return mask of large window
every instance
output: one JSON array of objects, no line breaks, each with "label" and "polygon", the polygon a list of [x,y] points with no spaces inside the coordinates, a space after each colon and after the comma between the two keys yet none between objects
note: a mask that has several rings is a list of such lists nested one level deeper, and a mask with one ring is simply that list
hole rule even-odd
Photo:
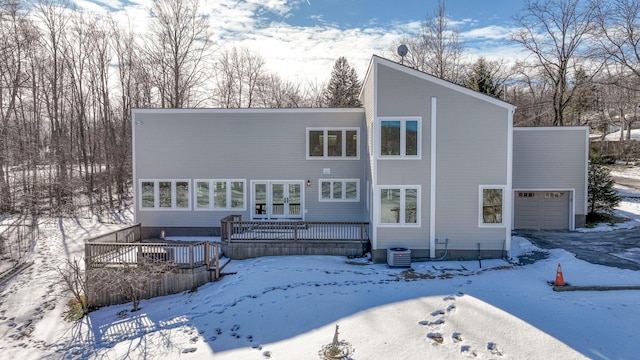
[{"label": "large window", "polygon": [[498,186],[480,186],[480,226],[504,226],[503,218],[504,200],[503,196],[504,192],[504,187]]},{"label": "large window", "polygon": [[196,210],[228,210],[233,209],[242,210],[246,210],[245,186],[246,180],[195,180],[196,193],[194,194]]},{"label": "large window", "polygon": [[355,202],[359,201],[359,179],[319,179],[319,201],[336,201]]},{"label": "large window", "polygon": [[380,188],[380,221],[381,225],[396,225],[415,226],[419,225],[420,213],[420,186],[385,186]]},{"label": "large window", "polygon": [[329,158],[333,159],[337,158],[342,159],[359,159],[359,128],[307,128],[307,159],[324,159]]},{"label": "large window", "polygon": [[396,119],[385,118],[380,120],[380,158],[420,158],[421,153],[420,118]]},{"label": "large window", "polygon": [[191,208],[190,197],[190,180],[145,180],[140,180],[140,209],[158,209],[181,210],[188,210]]}]

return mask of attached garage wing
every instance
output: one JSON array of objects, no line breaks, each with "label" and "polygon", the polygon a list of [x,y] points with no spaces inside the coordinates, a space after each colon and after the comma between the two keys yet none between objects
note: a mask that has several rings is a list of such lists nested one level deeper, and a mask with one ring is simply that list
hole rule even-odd
[{"label": "attached garage wing", "polygon": [[571,190],[555,191],[515,191],[514,196],[514,229],[521,229],[550,230],[571,230],[571,225],[570,219],[573,215],[571,212]]}]

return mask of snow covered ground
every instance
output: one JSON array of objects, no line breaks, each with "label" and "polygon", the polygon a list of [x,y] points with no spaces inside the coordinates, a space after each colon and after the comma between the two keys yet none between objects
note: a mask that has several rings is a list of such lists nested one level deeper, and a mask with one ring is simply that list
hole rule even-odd
[{"label": "snow covered ground", "polygon": [[[62,318],[68,296],[64,293],[54,271],[68,257],[83,256],[82,242],[85,237],[109,231],[121,225],[106,225],[87,220],[53,220],[43,226],[42,235],[33,255],[34,265],[0,288],[0,353],[3,359],[56,359],[60,358],[149,359],[181,358],[192,359],[317,359],[333,338],[337,324],[342,348],[350,359],[454,359],[467,358],[490,359],[640,359],[640,297],[638,291],[578,292],[554,292],[547,282],[555,279],[557,265],[561,262],[565,280],[573,285],[640,285],[640,272],[595,265],[579,260],[565,250],[550,250],[546,258],[529,265],[521,265],[495,260],[455,262],[415,262],[410,270],[389,268],[383,264],[373,264],[364,259],[349,260],[343,257],[323,256],[268,257],[231,262],[224,270],[228,275],[195,291],[142,301],[140,311],[132,312],[130,304],[102,308],[78,323],[66,323]],[[632,219],[618,228],[639,225],[640,209],[634,199],[628,197],[619,209]],[[513,238],[513,255],[541,252],[525,239]],[[631,195],[640,196],[640,190],[622,189]],[[600,231],[613,230],[603,226]]]}]

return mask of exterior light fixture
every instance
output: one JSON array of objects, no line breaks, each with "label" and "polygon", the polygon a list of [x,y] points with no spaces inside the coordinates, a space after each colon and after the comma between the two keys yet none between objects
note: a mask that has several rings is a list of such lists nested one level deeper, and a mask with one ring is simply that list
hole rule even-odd
[{"label": "exterior light fixture", "polygon": [[311,187],[311,183],[312,185],[310,178],[306,183],[307,187]]}]

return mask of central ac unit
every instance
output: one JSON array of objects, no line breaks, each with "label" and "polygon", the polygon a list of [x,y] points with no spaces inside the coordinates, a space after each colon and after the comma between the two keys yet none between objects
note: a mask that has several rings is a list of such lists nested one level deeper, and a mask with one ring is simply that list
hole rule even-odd
[{"label": "central ac unit", "polygon": [[387,263],[389,267],[411,267],[411,250],[406,248],[388,248],[387,251]]}]

